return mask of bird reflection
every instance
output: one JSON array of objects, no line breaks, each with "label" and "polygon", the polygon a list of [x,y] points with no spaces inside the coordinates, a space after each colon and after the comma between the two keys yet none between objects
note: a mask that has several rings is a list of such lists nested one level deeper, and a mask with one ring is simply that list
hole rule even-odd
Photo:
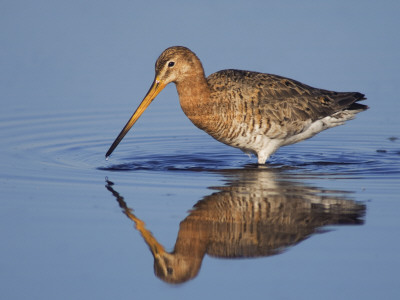
[{"label": "bird reflection", "polygon": [[224,186],[211,188],[217,191],[196,203],[187,216],[180,224],[178,235],[173,251],[168,253],[147,228],[144,222],[134,215],[133,210],[127,206],[123,198],[113,187],[113,183],[107,180],[106,188],[114,195],[126,216],[132,220],[147,244],[154,258],[154,269],[156,276],[169,283],[182,283],[193,278],[198,274],[205,254],[220,258],[240,258],[263,257],[282,253],[287,247],[295,245],[315,233],[327,232],[321,228],[327,225],[349,224],[363,224],[363,217],[365,213],[365,205],[349,199],[343,191],[324,190],[304,184],[304,182],[296,180],[284,179],[275,171],[259,168],[222,172],[229,182]]}]

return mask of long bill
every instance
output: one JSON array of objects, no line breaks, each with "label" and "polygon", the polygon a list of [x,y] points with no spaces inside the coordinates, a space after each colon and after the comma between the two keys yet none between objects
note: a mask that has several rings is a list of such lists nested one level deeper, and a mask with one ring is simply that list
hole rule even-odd
[{"label": "long bill", "polygon": [[165,82],[155,78],[148,92],[144,98],[141,103],[131,117],[119,134],[109,149],[106,154],[106,160],[110,156],[115,149],[127,133],[154,99],[161,91],[166,85]]}]

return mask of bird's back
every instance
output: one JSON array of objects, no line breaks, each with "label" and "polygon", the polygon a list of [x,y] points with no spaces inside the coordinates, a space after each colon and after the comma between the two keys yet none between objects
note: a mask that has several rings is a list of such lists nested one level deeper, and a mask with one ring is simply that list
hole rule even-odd
[{"label": "bird's back", "polygon": [[[266,129],[271,126],[271,123],[287,128],[291,134],[302,130],[303,125],[335,114],[340,111],[351,108],[353,103],[365,99],[363,94],[355,92],[336,92],[315,88],[291,79],[276,75],[231,69],[217,72],[210,75],[207,79],[211,92],[212,104],[220,114],[237,118],[239,122],[258,122],[253,126]],[[367,107],[359,104],[357,108]]]},{"label": "bird's back", "polygon": [[[229,69],[211,74],[207,79],[210,89],[210,105],[213,113],[214,131],[209,133],[218,140],[246,151],[258,154],[261,148],[266,148],[266,139],[276,141],[269,152],[273,152],[282,145],[287,145],[308,138],[325,129],[338,125],[351,118],[358,112],[366,109],[368,107],[355,102],[365,99],[363,94],[355,92],[336,92],[315,88],[291,79],[276,75],[254,72]],[[318,127],[307,132],[312,124],[331,117],[336,118],[332,124],[321,123]],[[346,113],[340,116],[341,112],[354,110],[350,113]],[[251,144],[257,144],[254,148]]]}]

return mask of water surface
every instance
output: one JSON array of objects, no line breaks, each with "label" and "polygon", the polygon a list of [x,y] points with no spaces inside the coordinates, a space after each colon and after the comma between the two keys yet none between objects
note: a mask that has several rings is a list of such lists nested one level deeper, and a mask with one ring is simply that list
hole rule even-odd
[{"label": "water surface", "polygon": [[[108,113],[101,111],[30,113],[1,119],[2,140],[7,140],[7,146],[2,148],[3,166],[1,176],[3,198],[2,203],[2,233],[8,242],[1,246],[3,255],[2,272],[7,272],[7,291],[22,299],[28,290],[36,296],[53,297],[62,288],[67,297],[92,294],[103,299],[117,292],[124,297],[131,293],[155,296],[159,293],[181,296],[196,290],[200,299],[208,294],[202,287],[212,285],[215,292],[227,289],[231,295],[243,293],[238,283],[246,283],[255,295],[264,292],[280,295],[293,295],[301,288],[303,295],[311,295],[302,286],[311,280],[321,288],[313,291],[322,295],[328,291],[340,295],[336,288],[338,283],[354,295],[366,290],[365,283],[389,294],[393,293],[397,260],[398,240],[395,236],[398,225],[396,215],[400,172],[398,139],[375,133],[376,143],[370,141],[371,135],[353,135],[350,122],[345,133],[334,129],[304,143],[282,148],[266,166],[257,166],[255,158],[220,144],[192,127],[178,127],[180,121],[168,120],[162,131],[141,127],[125,140],[108,161],[104,161],[104,153],[114,132],[102,123]],[[293,292],[277,289],[283,282],[293,287]],[[168,290],[168,284],[180,284],[180,289]],[[162,261],[151,253],[151,249],[162,254]],[[158,288],[149,292],[142,286]],[[125,286],[126,292],[120,293],[121,284]],[[114,111],[114,115],[123,115],[123,111]],[[163,108],[152,111],[157,116]],[[24,281],[24,289],[18,288]]]}]

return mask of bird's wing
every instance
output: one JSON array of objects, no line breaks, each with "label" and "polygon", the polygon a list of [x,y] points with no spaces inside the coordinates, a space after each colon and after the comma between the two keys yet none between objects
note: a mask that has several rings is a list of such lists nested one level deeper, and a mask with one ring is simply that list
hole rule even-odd
[{"label": "bird's wing", "polygon": [[315,121],[334,114],[349,107],[355,102],[364,99],[363,95],[359,93],[349,92],[337,92],[314,88],[294,80],[276,75],[246,71],[236,70],[224,70],[210,75],[207,79],[210,85],[212,93],[216,98],[225,98],[226,105],[230,106],[230,111],[234,112],[236,116],[241,115],[243,119],[250,118],[260,123],[267,122],[270,128],[272,123],[275,126],[279,126],[290,134],[299,133],[311,123]]}]

